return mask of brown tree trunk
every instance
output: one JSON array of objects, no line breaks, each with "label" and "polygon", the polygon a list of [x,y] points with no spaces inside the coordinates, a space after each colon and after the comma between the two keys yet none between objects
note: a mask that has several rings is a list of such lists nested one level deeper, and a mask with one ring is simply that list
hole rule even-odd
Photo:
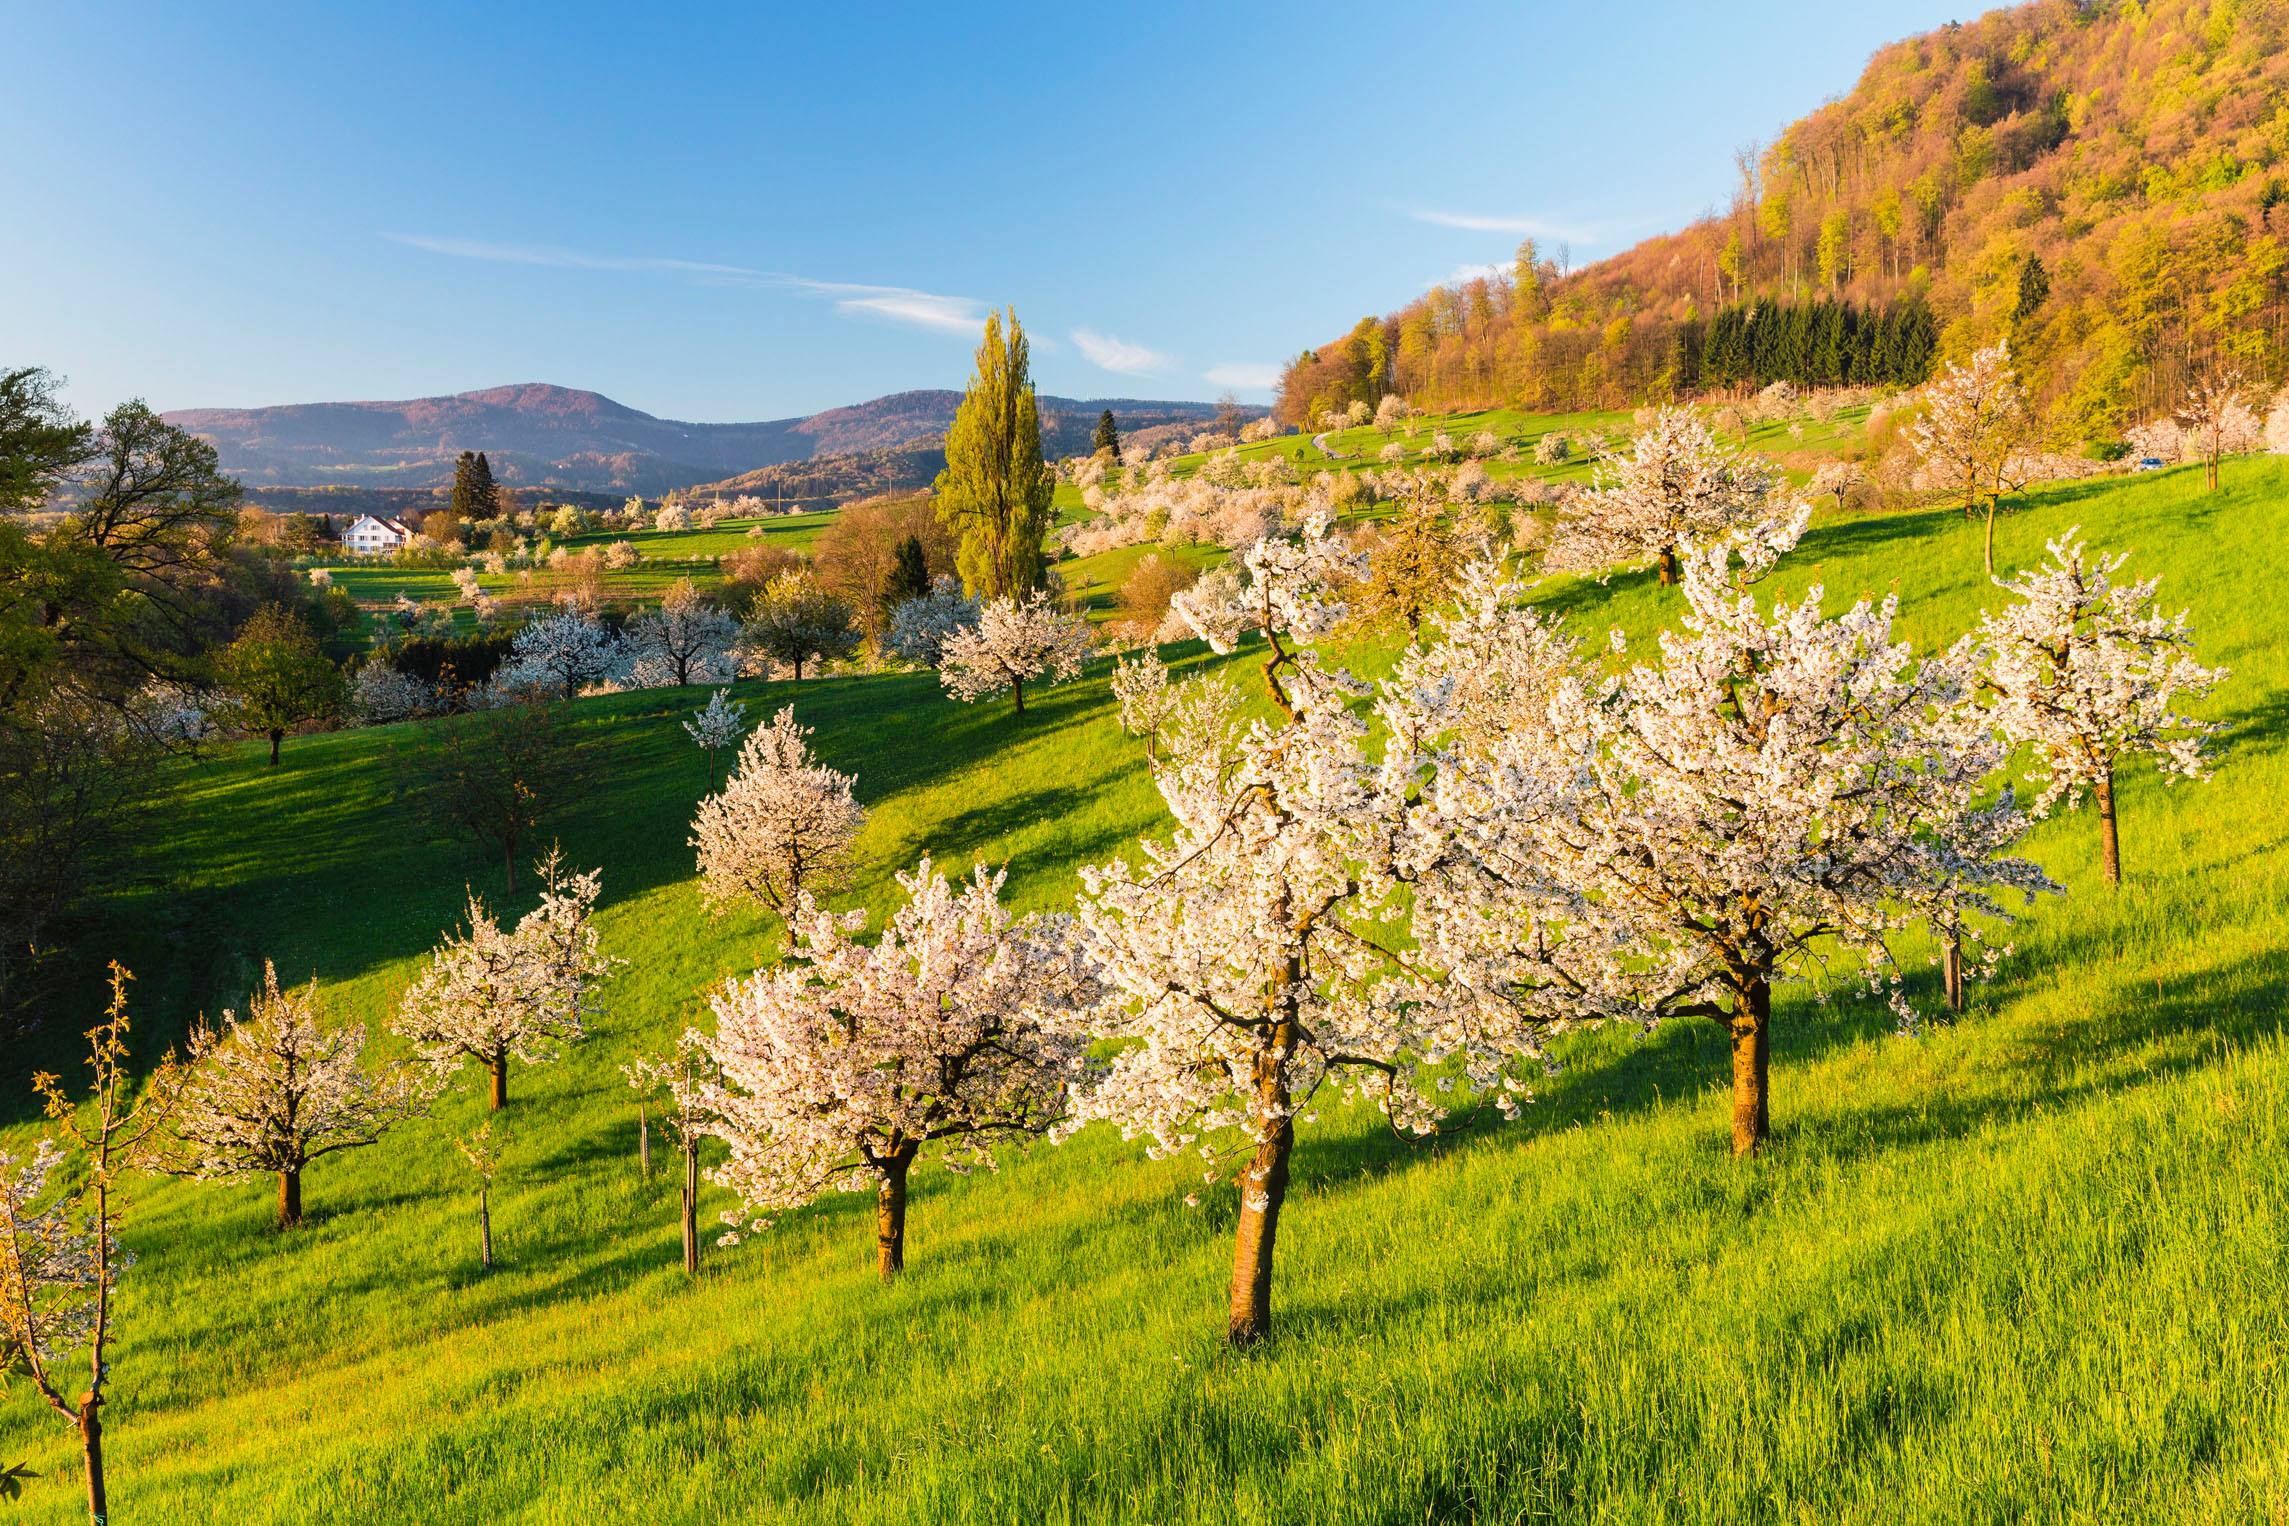
[{"label": "brown tree trunk", "polygon": [[508,1058],[505,1053],[495,1055],[490,1062],[490,1110],[495,1111],[503,1110],[508,1102]]},{"label": "brown tree trunk", "polygon": [[1730,1027],[1732,1055],[1733,1100],[1731,1138],[1734,1157],[1754,1156],[1769,1136],[1768,1092],[1770,1040],[1770,991],[1768,982],[1759,978],[1751,983],[1746,993],[1735,998]]},{"label": "brown tree trunk", "polygon": [[281,1228],[289,1228],[301,1223],[303,1214],[300,1169],[278,1171],[278,1223]]},{"label": "brown tree trunk", "polygon": [[82,1442],[91,1526],[104,1526],[108,1520],[107,1493],[102,1450],[102,1423],[100,1417],[100,1400],[92,1391],[81,1396],[77,1419]]},{"label": "brown tree trunk", "polygon": [[1948,1009],[1959,1014],[1964,1010],[1965,994],[1961,940],[1959,935],[1950,935],[1947,941],[1944,962],[1945,996]]},{"label": "brown tree trunk", "polygon": [[1250,1163],[1237,1179],[1241,1194],[1226,1338],[1234,1346],[1247,1346],[1268,1336],[1271,1326],[1271,1293],[1277,1226],[1289,1182],[1294,1133],[1284,1081],[1284,1063],[1294,1046],[1292,1024],[1282,1023],[1275,1028],[1272,1048],[1258,1056],[1256,1066],[1258,1144]]},{"label": "brown tree trunk", "polygon": [[643,1180],[648,1182],[651,1174],[651,1146],[647,1115],[640,1102],[639,1113],[639,1148],[640,1174]]},{"label": "brown tree trunk", "polygon": [[877,1237],[879,1278],[886,1283],[893,1281],[903,1268],[904,1231],[908,1194],[908,1172],[917,1148],[909,1144],[894,1152],[882,1163],[878,1199],[878,1220]]},{"label": "brown tree trunk", "polygon": [[273,766],[277,765],[280,759],[280,750],[283,734],[281,730],[273,729],[268,732],[269,746],[269,764]]},{"label": "brown tree trunk", "polygon": [[1660,586],[1672,586],[1677,582],[1679,574],[1679,564],[1675,547],[1665,547],[1661,552],[1657,562],[1657,575]]},{"label": "brown tree trunk", "polygon": [[2116,809],[2110,767],[2101,774],[2096,786],[2096,796],[2101,832],[2102,868],[2109,885],[2118,887],[2121,882],[2120,856]]},{"label": "brown tree trunk", "polygon": [[696,1277],[699,1269],[699,1238],[697,1208],[699,1181],[699,1168],[696,1140],[688,1135],[682,1141],[683,1175],[681,1198],[681,1226],[684,1267],[688,1275]]},{"label": "brown tree trunk", "polygon": [[491,1270],[494,1263],[489,1211],[489,1186],[480,1188],[480,1205],[481,1267],[487,1271]]},{"label": "brown tree trunk", "polygon": [[1983,556],[1986,575],[1992,577],[1994,573],[1994,532],[1999,496],[1989,498],[1986,520]]},{"label": "brown tree trunk", "polygon": [[1024,710],[1023,693],[1023,680],[1019,678],[1013,678],[1013,694],[1015,702],[1015,713],[1022,714]]}]

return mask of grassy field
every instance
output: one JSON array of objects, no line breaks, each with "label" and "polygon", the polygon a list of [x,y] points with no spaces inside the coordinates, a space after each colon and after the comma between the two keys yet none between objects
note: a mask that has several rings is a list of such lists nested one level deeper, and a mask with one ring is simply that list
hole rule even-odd
[{"label": "grassy field", "polygon": [[[2017,952],[1960,1023],[1904,1040],[1874,1004],[1792,988],[1778,1000],[1773,1150],[1748,1165],[1726,1158],[1725,1043],[1709,1024],[1583,1035],[1522,1123],[1410,1151],[1340,1109],[1304,1131],[1281,1247],[1274,1341],[1242,1356],[1219,1342],[1235,1198],[1225,1185],[1182,1207],[1198,1177],[1099,1130],[971,1180],[918,1172],[904,1281],[875,1285],[869,1203],[830,1200],[680,1276],[671,1184],[640,1179],[622,1061],[700,1017],[708,984],[772,955],[771,926],[699,911],[684,835],[703,765],[674,722],[698,697],[649,691],[578,704],[602,783],[560,832],[575,862],[603,865],[607,947],[631,960],[592,1039],[554,1066],[516,1071],[494,1222],[505,1264],[477,1272],[473,1185],[448,1142],[482,1116],[473,1077],[430,1119],[310,1173],[310,1226],[273,1233],[267,1185],[139,1188],[108,1432],[120,1521],[1696,1521],[2256,1520],[2289,1513],[2289,1055],[2280,1038],[2289,954],[2289,630],[2269,565],[2289,527],[2289,462],[2233,462],[2214,497],[2193,469],[2051,491],[1999,525],[2000,565],[2025,565],[2068,523],[2163,578],[2166,606],[2191,605],[2204,659],[2235,670],[2213,705],[2233,726],[2214,782],[2165,789],[2141,769],[2121,789],[2128,886],[2104,889],[2087,814],[2040,828],[2030,849],[2069,888],[2019,929]],[[133,966],[145,1045],[242,996],[265,956],[377,1025],[470,884],[497,894],[500,871],[473,847],[429,840],[389,804],[395,728],[291,740],[277,770],[240,748],[196,769],[106,914],[109,950]],[[927,849],[948,866],[1005,861],[1019,906],[1065,904],[1077,868],[1160,821],[1139,746],[1117,734],[1101,665],[1028,707],[953,705],[924,674],[740,687],[754,708],[791,702],[870,809],[857,905],[884,906],[891,872]],[[1822,522],[1773,581],[1902,595],[1904,632],[1928,647],[1958,634],[1996,594],[1980,577],[1979,528],[1944,510]],[[0,1405],[0,1456],[40,1471],[19,1519],[64,1523],[79,1509],[71,1438],[20,1391]],[[1674,597],[1641,575],[1540,590],[1587,637],[1619,624],[1640,645],[1675,612]],[[53,1038],[11,1056],[0,1082],[0,1128],[17,1139],[30,1120],[22,1071],[74,1063]]]}]

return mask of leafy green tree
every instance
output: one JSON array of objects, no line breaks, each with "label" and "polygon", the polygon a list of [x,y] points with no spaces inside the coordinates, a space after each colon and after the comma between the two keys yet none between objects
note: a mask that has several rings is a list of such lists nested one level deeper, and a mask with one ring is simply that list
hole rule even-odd
[{"label": "leafy green tree", "polygon": [[1053,476],[1043,459],[1036,391],[1030,377],[1028,343],[1012,309],[1005,315],[988,314],[974,372],[946,441],[947,466],[936,479],[938,514],[961,541],[956,565],[967,588],[988,597],[1015,597],[1043,586],[1043,545],[1052,520]]},{"label": "leafy green tree", "polygon": [[276,604],[262,607],[217,660],[218,677],[231,697],[234,717],[247,729],[268,736],[270,764],[277,765],[284,733],[306,722],[328,718],[339,712],[345,690],[340,672],[324,654],[309,627],[293,613]]},{"label": "leafy green tree", "polygon": [[1120,440],[1115,418],[1110,409],[1105,409],[1101,413],[1093,432],[1091,440],[1091,454],[1110,452],[1117,458],[1120,450]]},{"label": "leafy green tree", "polygon": [[885,610],[894,610],[901,604],[927,594],[931,585],[925,550],[918,536],[907,536],[898,542],[893,565],[884,583],[880,602]]}]

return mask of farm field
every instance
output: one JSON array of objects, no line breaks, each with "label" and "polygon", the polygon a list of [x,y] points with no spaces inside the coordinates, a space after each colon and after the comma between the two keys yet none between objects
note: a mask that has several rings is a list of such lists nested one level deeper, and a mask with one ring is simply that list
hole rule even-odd
[{"label": "farm field", "polygon": [[[2036,907],[1962,1020],[1908,1039],[1854,986],[1777,993],[1773,1147],[1752,1163],[1727,1159],[1725,1042],[1706,1022],[1579,1036],[1522,1121],[1411,1149],[1340,1108],[1302,1130],[1269,1344],[1236,1354],[1220,1338],[1236,1194],[1188,1169],[1100,1129],[968,1179],[918,1170],[904,1279],[876,1285],[868,1201],[831,1199],[680,1273],[670,1173],[640,1177],[624,1062],[702,1017],[707,988],[775,953],[774,924],[701,911],[685,839],[704,766],[678,725],[697,692],[645,691],[577,702],[595,792],[559,829],[573,862],[603,868],[605,947],[628,960],[593,1036],[555,1065],[516,1070],[493,1216],[501,1267],[477,1271],[474,1185],[452,1146],[484,1106],[466,1080],[434,1116],[309,1174],[310,1225],[278,1235],[263,1186],[138,1185],[107,1426],[117,1516],[132,1521],[1393,1521],[1443,1518],[1667,1521],[2252,1520],[2289,1511],[2289,1058],[2279,1034],[2289,977],[2289,637],[2269,566],[2289,525],[2289,461],[2234,460],[2214,496],[2194,468],[2040,491],[1998,526],[1998,567],[2027,566],[2070,524],[2191,610],[2203,660],[2233,669],[2208,711],[2230,722],[2214,781],[2163,787],[2142,767],[2120,789],[2127,885],[2103,886],[2088,812],[2039,827],[2029,850],[2069,892]],[[501,871],[475,847],[429,839],[392,802],[402,726],[291,739],[276,770],[249,744],[184,770],[138,868],[101,908],[102,946],[132,968],[141,1053],[245,991],[266,958],[376,1029],[470,886],[498,897]],[[1027,706],[953,704],[926,672],[738,686],[752,718],[789,703],[870,810],[849,905],[884,912],[895,867],[1005,862],[1019,910],[1068,904],[1078,872],[1164,824],[1139,744],[1117,731],[1103,662]],[[1824,518],[1760,592],[1900,593],[1900,635],[1944,646],[2001,597],[1980,575],[1980,526],[1940,510]],[[1616,625],[1644,652],[1678,601],[1635,574],[1541,585],[1536,597],[1593,644]],[[27,1402],[0,1404],[0,1457],[60,1478],[77,1469],[70,1435]],[[75,1068],[69,1014],[0,1074],[0,1134],[30,1124],[29,1070]],[[1073,591],[1098,604],[1145,547],[1061,566]],[[78,1519],[70,1491],[42,1487],[15,1508],[27,1523]],[[1186,671],[1217,662],[1190,645],[1167,654]],[[1904,946],[1927,1006],[1938,978]],[[356,597],[395,597],[380,567]]]}]

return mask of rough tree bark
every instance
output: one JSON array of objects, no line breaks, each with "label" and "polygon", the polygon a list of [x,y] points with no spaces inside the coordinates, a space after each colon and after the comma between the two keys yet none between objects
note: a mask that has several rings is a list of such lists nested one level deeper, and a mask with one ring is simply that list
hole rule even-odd
[{"label": "rough tree bark", "polygon": [[1659,585],[1665,587],[1674,585],[1678,581],[1679,571],[1678,555],[1674,546],[1663,548],[1657,562],[1657,574]]},{"label": "rough tree bark", "polygon": [[490,1061],[490,1110],[495,1111],[503,1110],[508,1102],[508,1059],[504,1053],[492,1057]]},{"label": "rough tree bark", "polygon": [[1271,1047],[1255,1061],[1257,1147],[1246,1169],[1237,1177],[1242,1199],[1236,1231],[1227,1338],[1230,1345],[1247,1346],[1269,1335],[1271,1324],[1271,1290],[1277,1227],[1289,1182],[1294,1133],[1285,1081],[1285,1062],[1295,1049],[1296,1035],[1292,1018],[1275,1025]]},{"label": "rough tree bark", "polygon": [[1947,941],[1943,967],[1946,1005],[1952,1012],[1962,1013],[1965,1003],[1965,989],[1962,958],[1962,944],[1959,936],[1950,935]]},{"label": "rough tree bark", "polygon": [[908,1143],[899,1147],[883,1160],[879,1168],[881,1178],[878,1194],[878,1275],[884,1283],[892,1282],[903,1269],[903,1245],[908,1192],[908,1173],[918,1147]]},{"label": "rough tree bark", "polygon": [[2109,885],[2118,887],[2121,882],[2120,856],[2116,808],[2110,767],[2099,776],[2095,791],[2101,831],[2102,869]]},{"label": "rough tree bark", "polygon": [[1733,1155],[1737,1158],[1756,1154],[1769,1135],[1768,1095],[1770,1040],[1770,990],[1767,980],[1753,979],[1745,992],[1735,998],[1730,1024],[1732,1059],[1733,1095],[1731,1138]]},{"label": "rough tree bark", "polygon": [[303,1216],[301,1172],[297,1168],[278,1172],[278,1220],[280,1228],[290,1228],[300,1223]]},{"label": "rough tree bark", "polygon": [[688,1275],[696,1277],[699,1269],[699,1237],[697,1207],[699,1184],[699,1165],[696,1139],[688,1135],[682,1140],[683,1178],[681,1189],[681,1226],[684,1267]]},{"label": "rough tree bark", "polygon": [[1012,683],[1016,714],[1022,714],[1024,710],[1023,691],[1023,678],[1013,678]]},{"label": "rough tree bark", "polygon": [[103,1526],[108,1521],[107,1494],[102,1447],[102,1423],[100,1417],[101,1398],[91,1390],[81,1396],[77,1419],[82,1442],[91,1526]]}]

